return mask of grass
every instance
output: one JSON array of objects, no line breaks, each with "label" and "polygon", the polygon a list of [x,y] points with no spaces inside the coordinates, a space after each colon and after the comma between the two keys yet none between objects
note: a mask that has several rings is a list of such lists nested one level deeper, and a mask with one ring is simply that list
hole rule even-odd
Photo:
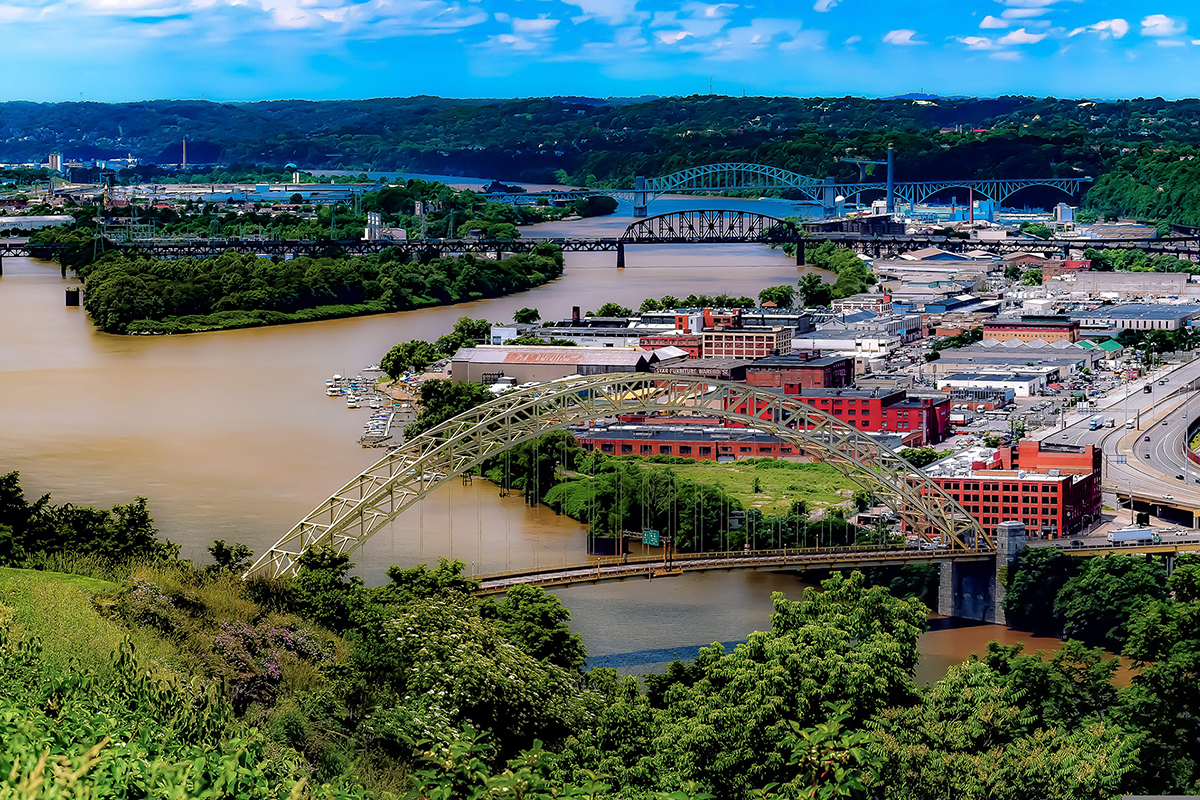
[{"label": "grass", "polygon": [[93,596],[117,589],[117,584],[89,577],[27,569],[0,568],[0,624],[7,625],[20,637],[35,637],[41,640],[43,648],[42,657],[48,664],[65,668],[73,659],[85,667],[95,667],[103,674],[112,669],[112,655],[126,636],[131,638],[136,652],[150,661],[173,665],[178,660],[175,649],[151,633],[136,630],[131,632],[125,626],[101,616],[93,601]]},{"label": "grass", "polygon": [[[703,484],[717,486],[742,501],[746,508],[760,508],[765,515],[785,514],[794,500],[805,500],[811,510],[845,503],[852,492],[860,487],[828,464],[820,463],[798,463],[765,459],[756,459],[730,463],[694,462],[687,464],[671,464],[670,469],[680,476]],[[759,481],[761,490],[758,494],[753,491],[756,477]]]}]

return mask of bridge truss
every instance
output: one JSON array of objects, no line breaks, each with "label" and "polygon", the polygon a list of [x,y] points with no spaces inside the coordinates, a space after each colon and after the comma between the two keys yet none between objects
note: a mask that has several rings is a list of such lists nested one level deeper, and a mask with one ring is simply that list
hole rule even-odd
[{"label": "bridge truss", "polygon": [[627,244],[754,243],[772,243],[799,242],[802,238],[802,231],[791,222],[750,211],[717,210],[690,210],[648,217],[630,225],[618,241]]},{"label": "bridge truss", "polygon": [[[822,180],[778,167],[743,162],[695,166],[655,178],[638,178],[633,189],[589,189],[557,191],[541,193],[499,193],[486,195],[489,200],[514,204],[534,204],[544,197],[551,201],[565,201],[595,195],[605,195],[632,203],[637,216],[645,216],[644,210],[652,200],[670,193],[706,193],[740,191],[792,190],[809,200],[830,207],[837,196],[848,197],[853,194],[872,191],[887,192],[888,184],[880,182],[835,183],[832,179]],[[1068,178],[1053,177],[1023,179],[893,182],[895,196],[914,206],[943,191],[959,188],[979,194],[981,198],[1000,203],[1021,190],[1035,186],[1053,188],[1075,197],[1092,178],[1088,177]]]},{"label": "bridge truss", "polygon": [[549,431],[566,429],[585,422],[622,413],[692,412],[753,425],[828,463],[888,505],[911,530],[928,540],[939,538],[955,553],[993,552],[993,542],[967,512],[934,482],[862,432],[793,398],[740,384],[674,376],[616,375],[576,376],[510,392],[410,439],[346,484],[304,518],[256,561],[246,574],[293,574],[298,557],[309,548],[324,545],[342,553],[356,549],[400,514],[441,485],[475,468],[486,460]]}]

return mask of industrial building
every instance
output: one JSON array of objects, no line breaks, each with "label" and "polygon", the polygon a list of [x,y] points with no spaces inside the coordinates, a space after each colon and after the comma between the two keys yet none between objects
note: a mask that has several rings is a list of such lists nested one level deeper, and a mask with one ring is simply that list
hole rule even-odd
[{"label": "industrial building", "polygon": [[1016,397],[1029,397],[1038,393],[1047,384],[1047,373],[1028,372],[1024,373],[971,373],[963,372],[948,375],[938,379],[936,385],[939,390],[952,389],[991,389],[1012,390]]},{"label": "industrial building", "polygon": [[1185,305],[1130,303],[1129,304],[1101,306],[1091,310],[1072,313],[1069,317],[1080,324],[1082,328],[1092,329],[1119,330],[1125,329],[1138,330],[1160,330],[1175,331],[1187,325],[1189,321],[1200,316],[1200,305],[1189,304]]},{"label": "industrial building", "polygon": [[981,526],[990,531],[1002,521],[1022,521],[1030,535],[1058,536],[1078,533],[1099,517],[1101,510],[1101,454],[1094,446],[1047,446],[1031,440],[1023,440],[1016,449],[979,447],[969,448],[926,466],[922,471],[962,505]]},{"label": "industrial building", "polygon": [[[796,398],[862,431],[888,433],[915,434],[911,440],[921,445],[937,444],[948,436],[950,401],[945,395],[910,395],[905,389],[888,393],[877,391],[846,389],[808,389],[796,394]],[[753,413],[757,416],[766,413],[767,404],[760,402]],[[751,413],[744,405],[737,408],[740,413]]]},{"label": "industrial building", "polygon": [[1063,340],[1076,343],[1079,339],[1080,322],[1069,317],[1056,315],[1025,315],[1018,319],[995,319],[984,323],[983,335],[985,339],[995,339],[1002,342],[1014,339],[1027,342],[1039,339],[1046,342],[1052,342]]},{"label": "industrial building", "polygon": [[744,368],[744,380],[751,386],[782,389],[784,394],[799,394],[803,389],[826,388],[839,388],[851,385],[854,381],[855,367],[853,359],[845,357],[825,357],[807,360],[801,354],[773,356],[750,363]]},{"label": "industrial building", "polygon": [[450,360],[451,379],[455,382],[478,382],[494,384],[502,377],[510,378],[516,383],[543,382],[573,375],[594,375],[618,373],[647,372],[653,364],[671,360],[682,361],[687,355],[677,350],[646,351],[641,349],[529,346],[484,346],[460,348]]},{"label": "industrial building", "polygon": [[595,450],[612,455],[664,455],[723,462],[762,457],[781,458],[793,457],[802,454],[798,448],[758,429],[748,428],[657,423],[653,424],[616,424],[602,427],[584,428],[572,431],[583,449],[589,452]]}]

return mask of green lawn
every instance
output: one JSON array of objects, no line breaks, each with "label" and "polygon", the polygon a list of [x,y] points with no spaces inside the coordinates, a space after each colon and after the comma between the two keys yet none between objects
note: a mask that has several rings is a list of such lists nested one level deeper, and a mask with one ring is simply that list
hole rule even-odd
[{"label": "green lawn", "polygon": [[6,625],[18,636],[34,636],[41,640],[43,648],[42,658],[48,663],[64,667],[73,658],[85,667],[96,667],[102,672],[111,669],[112,655],[124,638],[130,635],[137,653],[159,662],[174,663],[178,657],[173,647],[154,636],[138,631],[131,632],[122,625],[101,615],[93,602],[93,595],[116,589],[117,585],[106,581],[68,574],[22,569],[0,568],[0,625]]},{"label": "green lawn", "polygon": [[[702,483],[721,487],[727,492],[741,500],[748,509],[758,507],[765,515],[782,514],[788,510],[793,500],[805,500],[811,510],[847,502],[852,492],[861,487],[825,463],[800,463],[756,459],[732,463],[696,462],[689,464],[671,464],[670,469],[680,476]],[[759,478],[761,492],[756,494],[753,490],[754,478]]]}]

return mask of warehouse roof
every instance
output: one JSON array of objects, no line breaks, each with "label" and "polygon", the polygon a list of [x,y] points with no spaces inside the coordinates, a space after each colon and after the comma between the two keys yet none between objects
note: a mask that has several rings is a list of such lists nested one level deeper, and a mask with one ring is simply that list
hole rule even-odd
[{"label": "warehouse roof", "polygon": [[486,346],[460,348],[453,357],[453,361],[470,361],[475,363],[540,364],[566,364],[606,366],[613,365],[626,365],[632,367],[658,360],[653,353],[633,348],[520,346]]}]

